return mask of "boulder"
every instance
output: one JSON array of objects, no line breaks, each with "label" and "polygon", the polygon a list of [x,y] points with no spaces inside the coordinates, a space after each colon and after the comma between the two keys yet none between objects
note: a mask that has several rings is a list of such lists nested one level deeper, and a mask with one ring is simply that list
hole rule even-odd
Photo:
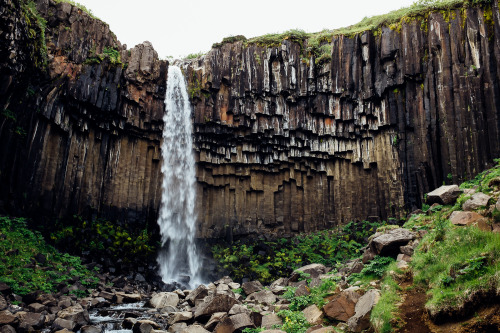
[{"label": "boulder", "polygon": [[183,311],[185,312],[177,312],[173,313],[173,317],[169,320],[169,324],[171,325],[176,323],[178,322],[182,322],[187,321],[193,318],[193,316],[192,312],[188,311]]},{"label": "boulder", "polygon": [[33,303],[28,305],[28,310],[32,312],[38,313],[42,313],[40,312],[47,310],[47,307],[45,305],[38,303]]},{"label": "boulder", "polygon": [[297,297],[299,296],[303,296],[310,295],[310,289],[305,285],[299,285],[295,291],[294,295]]},{"label": "boulder", "polygon": [[184,333],[211,333],[202,327],[203,326],[197,325],[193,325],[185,328],[181,331],[179,332]]},{"label": "boulder", "polygon": [[8,304],[4,297],[0,294],[0,311],[2,311],[6,309],[7,309],[8,305]]},{"label": "boulder", "polygon": [[158,309],[162,309],[168,307],[175,307],[178,305],[179,301],[179,297],[176,293],[170,292],[162,292],[155,295],[149,300],[148,305],[154,308]]},{"label": "boulder", "polygon": [[13,326],[7,325],[5,325],[0,327],[0,333],[16,333],[16,331]]},{"label": "boulder", "polygon": [[306,331],[306,333],[333,333],[338,332],[332,327],[322,327],[320,328],[314,329]]},{"label": "boulder", "polygon": [[45,316],[40,313],[28,312],[24,314],[19,316],[19,327],[24,330],[26,331],[30,331],[34,329],[38,329],[42,328],[45,323]]},{"label": "boulder", "polygon": [[391,256],[395,257],[399,252],[401,246],[406,245],[412,240],[416,238],[415,233],[403,228],[398,228],[390,230],[386,233],[376,237],[372,239],[370,243],[370,247],[374,253],[383,256]]},{"label": "boulder", "polygon": [[437,203],[441,205],[446,205],[453,204],[462,192],[457,185],[444,185],[428,193],[427,194],[427,203],[430,204]]},{"label": "boulder", "polygon": [[204,327],[206,329],[212,331],[218,323],[222,321],[223,319],[227,317],[227,313],[225,312],[219,312],[212,314],[212,315],[207,323]]},{"label": "boulder", "polygon": [[251,311],[247,306],[240,304],[235,304],[231,309],[228,314],[231,315],[233,315],[241,313],[245,313],[249,314]]},{"label": "boulder", "polygon": [[286,333],[286,332],[281,330],[275,329],[269,329],[271,330],[266,330],[259,332],[262,333]]},{"label": "boulder", "polygon": [[262,318],[262,322],[261,326],[264,328],[269,329],[276,325],[277,326],[281,325],[283,324],[282,320],[277,314],[273,313],[269,313],[269,314],[263,316]]},{"label": "boulder", "polygon": [[209,316],[217,312],[229,312],[233,305],[238,303],[237,299],[225,294],[221,294],[215,293],[206,297],[200,304],[196,306],[194,315],[196,319],[197,318],[205,316]]},{"label": "boulder", "polygon": [[8,310],[3,310],[5,311],[0,311],[0,325],[12,325],[17,323],[18,322],[18,318]]},{"label": "boulder", "polygon": [[101,329],[95,326],[85,325],[87,326],[83,326],[80,330],[80,333],[101,333]]},{"label": "boulder", "polygon": [[320,264],[310,264],[308,265],[307,265],[297,269],[292,273],[291,280],[296,281],[300,277],[300,273],[304,273],[309,274],[311,278],[316,278],[323,274],[327,273],[327,269],[324,265]]},{"label": "boulder", "polygon": [[58,318],[66,319],[72,321],[73,321],[78,325],[82,325],[80,326],[86,325],[89,321],[89,315],[86,309],[85,311],[80,304],[76,304],[78,305],[71,306],[58,312],[57,314]]},{"label": "boulder", "polygon": [[208,294],[208,290],[206,286],[204,285],[199,285],[195,290],[191,291],[187,297],[185,299],[191,306],[195,305],[196,301],[205,298]]},{"label": "boulder", "polygon": [[232,333],[236,331],[233,325],[233,324],[232,320],[228,317],[227,317],[218,323],[214,331],[212,332],[217,333]]},{"label": "boulder", "polygon": [[3,295],[7,295],[11,293],[11,289],[6,283],[0,282],[0,293],[5,294]]},{"label": "boulder", "polygon": [[323,317],[323,312],[314,304],[309,306],[302,311],[304,314],[309,324],[314,325],[321,324]]},{"label": "boulder", "polygon": [[264,289],[262,285],[259,281],[252,281],[250,282],[246,282],[242,284],[242,288],[247,296],[248,295],[249,295],[262,290]]},{"label": "boulder", "polygon": [[496,203],[495,205],[495,209],[498,211],[500,211],[500,198],[499,198]]},{"label": "boulder", "polygon": [[401,253],[397,255],[396,261],[400,262],[398,261],[404,261],[408,263],[410,262],[412,258],[409,256],[402,253]]},{"label": "boulder", "polygon": [[345,322],[351,317],[355,314],[355,308],[356,304],[361,296],[357,291],[360,287],[351,287],[334,296],[323,308],[326,316],[332,319]]},{"label": "boulder", "polygon": [[62,330],[55,331],[54,333],[73,333],[73,331],[71,330],[66,329],[62,329]]},{"label": "boulder", "polygon": [[134,324],[132,331],[134,333],[149,333],[153,331],[154,329],[152,325],[148,323],[144,323],[136,322],[136,324]]},{"label": "boulder", "polygon": [[54,330],[58,330],[66,328],[67,329],[72,330],[75,328],[76,324],[74,321],[60,318],[56,318],[53,323],[52,326],[52,327]]},{"label": "boulder", "polygon": [[253,321],[249,315],[249,314],[245,313],[241,313],[239,314],[233,315],[229,317],[232,323],[234,330],[242,330],[246,328],[255,328],[254,322]]},{"label": "boulder", "polygon": [[471,198],[470,198],[462,205],[462,209],[465,211],[472,211],[477,209],[483,206],[487,206],[488,202],[491,198],[492,197],[481,192],[480,192],[473,194]]},{"label": "boulder", "polygon": [[487,223],[487,219],[481,215],[475,212],[463,211],[454,211],[450,216],[450,220],[452,224],[460,226],[468,226],[475,225],[480,229],[486,231],[491,231],[491,226]]},{"label": "boulder", "polygon": [[359,299],[355,307],[355,314],[348,321],[348,325],[349,329],[353,332],[360,332],[370,326],[370,315],[373,308],[377,303],[380,298],[380,292],[375,289],[371,289],[362,296]]},{"label": "boulder", "polygon": [[277,298],[270,290],[261,290],[263,291],[259,291],[252,294],[247,297],[247,300],[251,301],[252,300],[256,301],[258,303],[263,304],[270,305],[276,302]]},{"label": "boulder", "polygon": [[226,284],[227,285],[233,282],[233,281],[229,276],[225,276],[220,279],[214,282],[215,285],[218,285],[222,283],[222,284]]},{"label": "boulder", "polygon": [[115,293],[116,297],[116,301],[118,304],[125,303],[136,303],[141,301],[142,299],[141,295],[138,293],[131,293],[117,292]]},{"label": "boulder", "polygon": [[183,322],[179,322],[181,323],[176,323],[172,325],[168,328],[168,332],[173,333],[178,333],[182,332],[186,327],[187,329],[187,324]]}]

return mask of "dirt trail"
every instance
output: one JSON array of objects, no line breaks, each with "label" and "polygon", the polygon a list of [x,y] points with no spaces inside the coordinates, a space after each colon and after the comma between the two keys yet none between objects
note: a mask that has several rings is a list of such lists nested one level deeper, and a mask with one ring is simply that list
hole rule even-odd
[{"label": "dirt trail", "polygon": [[[402,333],[425,333],[432,332],[428,326],[427,321],[428,321],[428,317],[424,309],[426,298],[425,292],[416,289],[416,288],[412,288],[405,291],[405,299],[400,308],[401,318],[405,324],[399,331]],[[402,284],[403,290],[412,285],[412,281]]]}]

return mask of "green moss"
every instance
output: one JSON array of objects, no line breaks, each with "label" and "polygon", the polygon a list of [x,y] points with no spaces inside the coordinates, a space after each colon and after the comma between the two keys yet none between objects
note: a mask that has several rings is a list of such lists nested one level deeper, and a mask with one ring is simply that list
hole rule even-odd
[{"label": "green moss", "polygon": [[231,36],[223,38],[222,42],[218,43],[214,43],[212,46],[212,48],[219,48],[226,44],[230,43],[234,43],[238,41],[245,41],[248,39],[244,36],[242,35],[238,35],[236,36]]},{"label": "green moss", "polygon": [[38,12],[36,8],[36,4],[34,1],[20,0],[21,9],[25,20],[27,24],[27,34],[33,45],[33,50],[30,56],[35,66],[43,69],[46,67],[48,58],[45,31],[47,22]]}]

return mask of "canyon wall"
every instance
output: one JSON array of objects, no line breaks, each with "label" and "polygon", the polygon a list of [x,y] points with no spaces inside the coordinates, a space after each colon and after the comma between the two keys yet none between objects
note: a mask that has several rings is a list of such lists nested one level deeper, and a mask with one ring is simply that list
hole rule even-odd
[{"label": "canyon wall", "polygon": [[[421,205],[424,193],[442,184],[468,179],[490,165],[500,154],[499,86],[500,32],[498,4],[492,6],[465,8],[408,18],[395,25],[348,36],[331,36],[325,43],[331,44],[330,60],[316,64],[314,55],[306,53],[307,40],[286,39],[274,45],[241,41],[219,44],[201,58],[181,62],[193,101],[194,147],[197,163],[198,238],[236,237],[254,234],[287,235],[326,228],[353,220],[400,218]],[[32,216],[66,217],[75,214],[104,217],[122,223],[154,226],[160,202],[160,146],[168,61],[161,61],[148,41],[127,51],[105,24],[70,4],[37,0],[37,10],[46,20],[47,66],[33,60],[42,50],[33,35],[41,35],[19,0],[0,0],[0,107],[0,212],[31,212]]]}]

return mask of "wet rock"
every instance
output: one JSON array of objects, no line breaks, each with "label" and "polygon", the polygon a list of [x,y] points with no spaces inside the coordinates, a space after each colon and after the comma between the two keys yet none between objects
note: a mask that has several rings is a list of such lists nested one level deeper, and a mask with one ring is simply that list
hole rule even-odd
[{"label": "wet rock", "polygon": [[134,324],[132,331],[134,333],[148,333],[152,332],[154,328],[153,327],[151,324],[147,323],[143,323],[137,322],[138,323]]},{"label": "wet rock", "polygon": [[369,328],[370,324],[370,315],[373,308],[378,302],[380,298],[380,291],[373,289],[371,289],[362,296],[359,299],[355,307],[355,314],[348,321],[348,326],[351,331],[356,332],[360,332],[365,329]]},{"label": "wet rock", "polygon": [[399,252],[400,246],[406,245],[412,240],[416,238],[415,233],[403,228],[399,228],[390,230],[386,233],[377,237],[373,238],[370,243],[370,248],[377,254],[383,256],[396,256]]},{"label": "wet rock", "polygon": [[263,316],[262,319],[262,324],[261,324],[263,328],[270,329],[275,326],[280,326],[283,324],[282,320],[277,314],[273,313],[269,313],[269,314]]},{"label": "wet rock", "polygon": [[219,294],[215,293],[215,294],[207,296],[200,304],[195,307],[194,317],[197,318],[211,315],[217,312],[229,312],[233,305],[239,303],[236,299],[228,295],[224,294]]},{"label": "wet rock", "polygon": [[177,312],[173,313],[173,316],[171,320],[169,320],[169,324],[171,325],[176,323],[178,322],[182,322],[187,321],[193,318],[193,316],[192,312],[186,311],[182,312]]},{"label": "wet rock", "polygon": [[84,326],[80,329],[80,331],[82,333],[101,333],[101,329],[95,326],[91,326],[88,325]]},{"label": "wet rock", "polygon": [[57,314],[58,318],[60,318],[72,321],[81,326],[86,325],[89,321],[89,315],[87,311],[83,309],[81,305],[77,304],[78,305],[71,306],[58,312]]},{"label": "wet rock", "polygon": [[427,203],[432,204],[437,203],[441,205],[446,205],[453,204],[462,192],[457,185],[444,185],[428,193],[427,194]]},{"label": "wet rock", "polygon": [[116,301],[118,304],[125,303],[136,303],[141,301],[142,299],[141,295],[138,293],[130,293],[132,294],[121,292],[117,292],[115,293],[116,297]]},{"label": "wet rock", "polygon": [[191,291],[187,297],[184,299],[189,302],[189,304],[193,306],[197,300],[200,300],[204,298],[208,295],[208,288],[204,285],[199,285],[195,290]]},{"label": "wet rock", "polygon": [[72,330],[75,328],[76,324],[76,322],[72,320],[68,320],[60,318],[56,318],[53,323],[51,327],[55,330],[59,330],[64,329]]},{"label": "wet rock", "polygon": [[18,318],[8,310],[3,310],[5,311],[0,311],[0,325],[12,325],[17,323],[18,322]]},{"label": "wet rock", "polygon": [[357,291],[360,287],[351,287],[343,291],[332,298],[323,308],[326,316],[332,319],[346,322],[347,320],[355,314],[355,308],[356,304],[361,296]]},{"label": "wet rock", "polygon": [[242,284],[242,288],[246,295],[249,295],[262,290],[264,288],[260,282],[261,281],[253,281],[249,282],[245,282]]},{"label": "wet rock", "polygon": [[308,323],[312,325],[314,325],[321,324],[323,317],[323,312],[314,304],[309,306],[302,311],[304,314]]},{"label": "wet rock", "polygon": [[185,328],[180,332],[183,333],[210,333],[209,331],[205,330],[202,326],[198,325],[193,325]]},{"label": "wet rock", "polygon": [[158,309],[162,309],[168,307],[175,307],[178,305],[179,301],[179,297],[176,293],[168,292],[162,292],[155,295],[149,300],[148,305],[154,308]]},{"label": "wet rock", "polygon": [[463,203],[462,208],[465,211],[472,211],[484,206],[487,206],[488,202],[491,198],[492,197],[481,192],[479,192],[474,194],[473,193],[472,197]]}]

